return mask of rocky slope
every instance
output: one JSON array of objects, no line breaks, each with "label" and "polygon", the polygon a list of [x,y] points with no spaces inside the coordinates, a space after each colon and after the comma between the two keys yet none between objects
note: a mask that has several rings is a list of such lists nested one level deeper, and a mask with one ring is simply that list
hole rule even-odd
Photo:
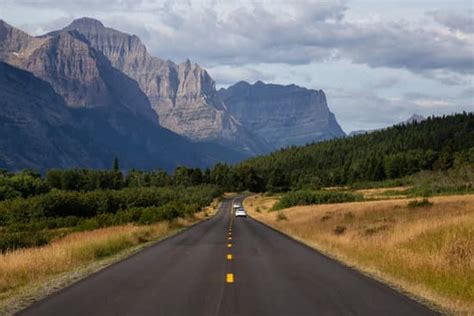
[{"label": "rocky slope", "polygon": [[[0,60],[31,73],[61,100],[62,106],[46,111],[37,117],[42,120],[50,117],[65,120],[62,124],[75,132],[63,135],[73,138],[64,142],[64,156],[58,155],[62,162],[52,159],[48,162],[39,161],[36,168],[43,169],[48,165],[75,166],[80,162],[68,154],[75,151],[69,147],[74,142],[85,148],[92,148],[91,160],[84,159],[88,166],[106,166],[116,154],[124,167],[147,168],[161,167],[169,170],[179,165],[208,166],[219,161],[235,162],[249,156],[267,152],[289,145],[296,145],[344,135],[332,113],[328,110],[324,93],[293,86],[287,86],[241,83],[217,93],[214,82],[205,69],[188,61],[178,64],[151,56],[138,37],[107,28],[97,20],[82,17],[63,29],[38,37],[33,37],[0,20]],[[27,104],[32,103],[30,89],[23,89],[24,96],[19,95],[15,118],[21,122],[24,108],[24,122],[32,122],[33,127],[38,126],[31,117],[35,116]],[[0,135],[0,142],[17,134],[28,133],[27,124],[16,124],[14,129]],[[0,100],[0,115],[12,110],[12,105]],[[3,156],[5,161],[18,155],[11,145]],[[48,138],[42,137],[36,145],[49,149]],[[31,166],[17,158],[16,168]],[[57,129],[58,144],[63,129]],[[98,156],[94,161],[94,149]]]},{"label": "rocky slope", "polygon": [[[42,117],[46,114],[60,118],[71,115],[75,130],[74,134],[97,145],[97,159],[87,165],[93,167],[108,164],[115,155],[120,158],[124,167],[147,168],[160,167],[169,170],[179,165],[207,166],[219,161],[234,161],[244,158],[242,154],[227,150],[215,144],[196,144],[160,126],[157,115],[152,109],[147,97],[140,89],[136,82],[112,66],[109,60],[100,52],[94,49],[82,35],[74,31],[59,32],[41,38],[41,44],[31,51],[16,55],[14,59],[8,57],[11,50],[29,46],[35,39],[3,23],[7,30],[0,43],[3,50],[0,57],[16,66],[29,71],[42,80],[45,85],[50,85],[68,107],[68,111],[47,111]],[[15,117],[28,123],[32,115],[19,95]],[[71,142],[65,142],[64,164],[57,165],[77,166],[68,154]],[[4,154],[11,158],[18,154],[11,145]],[[0,114],[7,110],[10,106],[0,99]],[[35,145],[48,148],[48,138],[44,138]],[[13,138],[16,134],[12,129],[10,133],[2,133],[2,141],[7,137]],[[29,132],[21,129],[28,129],[27,124],[16,127],[17,133]],[[39,170],[47,167],[49,163],[39,161],[36,166]],[[26,98],[31,94],[30,89],[18,90],[17,94],[24,93]],[[29,165],[18,160],[16,167],[21,168]],[[107,153],[107,163],[100,158],[102,151]],[[61,130],[57,129],[57,137],[61,136]],[[0,73],[5,81],[5,73]],[[35,134],[34,128],[30,131]]]},{"label": "rocky slope", "polygon": [[83,167],[107,167],[111,162],[104,162],[111,156],[106,150],[93,144],[94,142],[87,138],[75,124],[75,121],[67,106],[61,97],[54,92],[50,85],[28,72],[18,69],[0,61],[0,167],[12,170],[23,168],[45,169],[54,167],[59,168],[74,166]]},{"label": "rocky slope", "polygon": [[266,84],[260,81],[252,85],[242,81],[226,89],[219,90],[219,95],[223,99],[232,115],[240,121],[244,127],[263,139],[275,149],[293,145],[301,145],[332,138],[346,136],[337,122],[333,113],[329,110],[324,92],[304,88],[294,85],[287,86],[272,84]]},{"label": "rocky slope", "polygon": [[70,31],[76,31],[83,35],[95,49],[101,52],[111,61],[112,65],[137,81],[141,89],[148,97],[152,107],[158,115],[160,125],[188,138],[197,141],[217,142],[240,150],[250,155],[266,152],[270,149],[265,143],[244,129],[240,124],[227,110],[225,105],[218,97],[214,81],[205,70],[196,64],[192,64],[189,60],[179,65],[150,55],[138,37],[117,31],[111,28],[106,27],[99,21],[88,18],[83,18],[74,21],[63,30]]}]

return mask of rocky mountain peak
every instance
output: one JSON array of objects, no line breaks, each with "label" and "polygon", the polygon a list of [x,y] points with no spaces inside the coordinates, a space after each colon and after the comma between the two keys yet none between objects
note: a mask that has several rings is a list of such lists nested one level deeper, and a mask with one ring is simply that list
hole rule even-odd
[{"label": "rocky mountain peak", "polygon": [[214,81],[203,68],[187,59],[184,63],[176,64],[150,55],[139,38],[107,27],[93,29],[85,29],[79,26],[71,25],[65,29],[75,29],[85,36],[94,48],[104,54],[111,62],[113,66],[137,81],[142,91],[147,95],[154,110],[158,115],[160,125],[196,141],[210,141],[239,147],[250,154],[261,153],[261,148],[269,149],[260,142],[253,140],[230,114],[217,94]]},{"label": "rocky mountain peak", "polygon": [[[201,95],[205,97],[212,98],[216,93],[215,82],[210,76],[207,71],[197,64],[192,64],[188,58],[185,63],[178,65],[178,79],[180,83],[177,91],[177,95],[182,95],[197,96]],[[214,103],[209,105],[215,105]]]},{"label": "rocky mountain peak", "polygon": [[331,138],[344,136],[345,134],[328,108],[326,97],[323,91],[313,90],[293,85],[267,84],[258,80],[255,84],[251,85],[245,82],[240,82],[226,89],[219,90],[219,94],[233,116],[248,130],[263,139],[275,149],[277,149],[291,145],[300,145]]},{"label": "rocky mountain peak", "polygon": [[65,28],[70,29],[95,30],[99,29],[104,28],[104,25],[99,20],[92,18],[87,17],[83,17],[75,20],[68,26]]}]

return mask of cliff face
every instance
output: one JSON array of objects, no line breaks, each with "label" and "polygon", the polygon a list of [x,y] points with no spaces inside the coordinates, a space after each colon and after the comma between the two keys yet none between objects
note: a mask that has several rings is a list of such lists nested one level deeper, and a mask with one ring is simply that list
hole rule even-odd
[{"label": "cliff face", "polygon": [[0,61],[0,168],[15,170],[25,168],[33,168],[41,171],[47,168],[63,168],[72,166],[81,167],[108,167],[108,155],[107,150],[95,145],[93,141],[87,138],[77,125],[76,121],[62,98],[54,92],[50,85],[30,73],[11,66]]},{"label": "cliff face", "polygon": [[[0,128],[0,165],[15,168],[31,167],[41,169],[53,166],[65,167],[80,166],[99,167],[108,166],[114,156],[118,156],[124,168],[162,168],[170,170],[179,165],[208,166],[220,161],[235,162],[249,156],[264,153],[289,145],[298,145],[344,135],[327,105],[324,93],[295,86],[266,85],[260,82],[254,85],[242,82],[217,92],[214,81],[202,67],[189,61],[178,64],[151,56],[138,38],[103,26],[98,20],[84,18],[75,21],[65,29],[37,37],[32,37],[0,20],[0,60],[16,67],[3,66],[0,80],[4,83],[0,96],[0,120],[5,123]],[[4,84],[14,77],[15,86]],[[6,73],[23,73],[16,77]],[[26,146],[15,144],[16,138]],[[40,157],[35,165],[34,155]]]},{"label": "cliff face", "polygon": [[77,31],[85,37],[95,49],[101,52],[111,61],[112,65],[137,81],[141,89],[148,97],[152,107],[159,117],[160,125],[193,140],[198,141],[216,142],[238,148],[248,154],[255,154],[269,151],[269,146],[244,129],[240,124],[227,110],[225,105],[219,97],[215,88],[215,83],[205,70],[196,64],[192,64],[189,60],[179,65],[172,62],[163,60],[148,54],[146,49],[137,36],[126,34],[104,26],[98,21],[87,18],[83,18],[75,21],[64,29]]},{"label": "cliff face", "polygon": [[32,52],[42,44],[46,40],[39,38],[35,38],[24,32],[11,26],[2,20],[0,20],[0,59],[7,62],[11,64],[19,64],[23,59],[28,57]]},{"label": "cliff face", "polygon": [[[151,107],[147,97],[140,89],[137,82],[112,66],[110,61],[100,52],[94,49],[84,36],[74,31],[66,31],[56,32],[40,38],[40,45],[27,53],[15,55],[14,59],[6,57],[20,46],[28,47],[35,39],[5,24],[9,35],[3,36],[0,42],[2,49],[0,57],[17,67],[30,72],[25,72],[43,84],[40,88],[31,87],[15,90],[16,96],[0,101],[0,113],[9,122],[15,116],[14,128],[4,130],[0,135],[0,141],[8,144],[2,154],[9,163],[3,163],[9,168],[19,168],[32,167],[43,170],[50,166],[70,167],[75,166],[108,166],[114,156],[119,156],[124,168],[154,168],[159,167],[170,170],[179,165],[200,166],[208,166],[219,161],[235,161],[244,157],[240,153],[227,151],[217,145],[209,144],[198,145],[160,126],[155,112]],[[62,107],[50,107],[48,102],[42,102],[38,91],[30,92],[45,87],[61,101]],[[58,153],[57,157],[38,159],[37,164],[12,157],[34,157],[34,153],[41,157],[42,148]],[[42,121],[55,119],[67,122],[67,129],[62,129],[56,125],[35,123],[35,115]],[[12,144],[16,138],[23,139],[18,135],[26,135],[24,143],[37,149],[30,152]],[[85,148],[90,144],[93,148],[90,155],[83,155],[72,147]],[[61,152],[52,150],[50,144],[55,140],[63,147]],[[30,102],[38,98],[37,112],[31,111]],[[8,79],[4,70],[0,75],[4,81]],[[28,140],[42,135],[36,142]],[[44,132],[45,126],[49,126],[48,133]],[[9,114],[16,105],[14,114]]]},{"label": "cliff face", "polygon": [[246,82],[240,82],[226,89],[221,89],[218,93],[227,105],[230,112],[241,122],[243,126],[262,138],[276,149],[292,145],[300,145],[331,138],[345,136],[345,134],[337,122],[333,113],[329,110],[324,92],[320,90],[312,90],[292,85],[287,86],[272,84],[265,84],[260,81],[252,85]]}]

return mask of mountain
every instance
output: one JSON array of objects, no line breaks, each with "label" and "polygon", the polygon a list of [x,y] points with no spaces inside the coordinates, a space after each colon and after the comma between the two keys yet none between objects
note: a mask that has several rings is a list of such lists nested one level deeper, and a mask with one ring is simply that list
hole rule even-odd
[{"label": "mountain", "polygon": [[[236,161],[243,158],[243,155],[215,144],[204,143],[198,145],[160,126],[157,114],[152,109],[147,97],[140,89],[136,82],[112,66],[109,60],[100,52],[94,49],[83,35],[75,31],[64,31],[37,38],[31,37],[1,21],[0,46],[2,50],[0,57],[15,66],[29,71],[49,85],[61,98],[69,111],[49,111],[47,114],[61,118],[65,115],[70,115],[74,123],[76,135],[93,141],[96,145],[98,157],[87,166],[102,166],[105,162],[98,156],[101,151],[108,153],[107,164],[117,155],[125,168],[154,168],[159,167],[170,170],[180,165],[208,166],[220,161]],[[19,96],[17,117],[30,115],[29,111],[22,112],[22,97]],[[51,164],[44,162],[38,162],[36,169],[43,169]],[[11,157],[17,154],[11,146],[9,151],[2,153]],[[0,113],[6,111],[9,106],[0,101]],[[78,166],[73,160],[65,159],[67,166]],[[17,90],[17,94],[24,93],[27,98],[30,90]],[[22,168],[26,166],[19,161],[14,168]],[[15,134],[12,129],[11,133],[2,134],[14,138]],[[65,152],[69,152],[68,142],[65,142]],[[36,145],[48,147],[45,142],[41,142]],[[3,80],[6,74],[1,72]]]},{"label": "mountain", "polygon": [[[170,170],[180,165],[205,167],[218,162],[237,162],[247,157],[269,152],[284,146],[302,144],[344,135],[327,105],[324,93],[295,86],[266,85],[262,83],[248,86],[244,97],[240,96],[241,83],[223,91],[217,92],[214,81],[204,68],[188,60],[180,65],[151,56],[137,36],[126,34],[104,26],[100,21],[82,17],[63,29],[35,37],[15,28],[0,20],[0,60],[32,74],[53,92],[62,105],[45,113],[64,121],[61,126],[67,126],[72,139],[64,142],[64,156],[58,156],[63,162],[57,166],[80,166],[82,162],[68,154],[75,151],[69,147],[75,140],[85,150],[89,147],[91,160],[84,159],[88,166],[107,166],[114,156],[119,156],[123,168],[143,168],[147,169],[159,167]],[[25,103],[30,102],[30,90],[17,90],[18,98],[16,117],[20,118],[23,112],[26,119],[33,114]],[[52,161],[39,161],[35,168],[40,169],[55,165]],[[2,153],[6,158],[18,155],[10,146],[7,152]],[[12,107],[0,101],[0,113]],[[20,168],[31,165],[18,161],[13,167]],[[12,132],[0,138],[0,142],[16,133]],[[38,145],[47,146],[45,137]],[[18,124],[17,133],[30,133],[30,131],[20,131]],[[62,132],[57,130],[58,143]],[[94,161],[94,149],[98,155]],[[39,118],[46,119],[44,112]]]},{"label": "mountain", "polygon": [[266,84],[260,81],[252,84],[242,81],[226,89],[219,89],[219,95],[224,101],[232,115],[241,122],[243,126],[253,133],[262,138],[275,149],[295,145],[302,145],[332,138],[346,136],[337,122],[334,114],[330,112],[324,92],[304,88],[294,85],[288,85]]},{"label": "mountain", "polygon": [[[270,147],[257,137],[248,132],[241,125],[229,112],[217,93],[214,82],[205,69],[196,64],[192,64],[189,60],[179,65],[150,55],[145,47],[137,36],[126,34],[105,26],[99,21],[89,18],[82,18],[74,21],[62,31],[77,31],[88,40],[91,46],[105,55],[110,61],[113,66],[137,81],[142,91],[147,95],[153,109],[158,115],[160,125],[195,141],[204,142],[216,142],[241,151],[249,155],[253,155],[269,151]],[[59,33],[57,31],[49,34],[50,36]]]},{"label": "mountain", "polygon": [[399,124],[406,124],[419,123],[427,119],[423,116],[415,113],[409,118],[402,123]]},{"label": "mountain", "polygon": [[[427,119],[423,115],[414,114],[411,116],[406,120],[402,122],[393,125],[406,125],[415,123],[419,123]],[[348,136],[356,136],[366,134],[386,129],[387,128],[379,128],[381,129],[363,130],[358,130],[350,132]]]},{"label": "mountain", "polygon": [[30,73],[11,66],[0,61],[0,136],[0,167],[12,170],[23,168],[45,169],[54,167],[58,168],[71,166],[103,168],[110,164],[109,159],[114,156],[101,147],[93,144],[92,140],[80,135],[84,135],[75,123],[74,118],[61,96],[57,95],[49,84],[39,79]]}]

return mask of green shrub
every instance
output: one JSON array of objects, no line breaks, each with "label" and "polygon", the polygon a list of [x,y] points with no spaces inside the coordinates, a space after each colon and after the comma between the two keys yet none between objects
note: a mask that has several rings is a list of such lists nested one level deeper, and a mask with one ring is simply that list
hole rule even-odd
[{"label": "green shrub", "polygon": [[21,248],[30,247],[41,246],[47,244],[52,238],[54,235],[46,231],[42,231],[34,232],[24,231],[26,232],[20,232],[4,233],[0,234],[0,251],[2,252],[9,251]]},{"label": "green shrub", "polygon": [[[190,215],[210,204],[215,197],[219,196],[221,192],[217,187],[208,185],[193,187],[137,188],[118,190],[105,190],[86,192],[71,192],[55,190],[45,194],[25,199],[21,198],[0,202],[0,225],[4,226],[16,223],[36,222],[46,218],[63,218],[68,217],[89,218],[104,214],[114,214],[121,210],[126,210],[136,208],[143,208],[167,206],[167,210],[160,211],[165,219],[171,219],[179,216]],[[52,223],[52,226],[61,227]]]},{"label": "green shrub", "polygon": [[299,191],[293,191],[289,192],[282,197],[279,202],[274,205],[273,210],[277,210],[291,207],[299,205],[325,204],[338,203],[359,201],[363,199],[362,195],[348,192],[328,191],[312,191],[303,190]]}]

